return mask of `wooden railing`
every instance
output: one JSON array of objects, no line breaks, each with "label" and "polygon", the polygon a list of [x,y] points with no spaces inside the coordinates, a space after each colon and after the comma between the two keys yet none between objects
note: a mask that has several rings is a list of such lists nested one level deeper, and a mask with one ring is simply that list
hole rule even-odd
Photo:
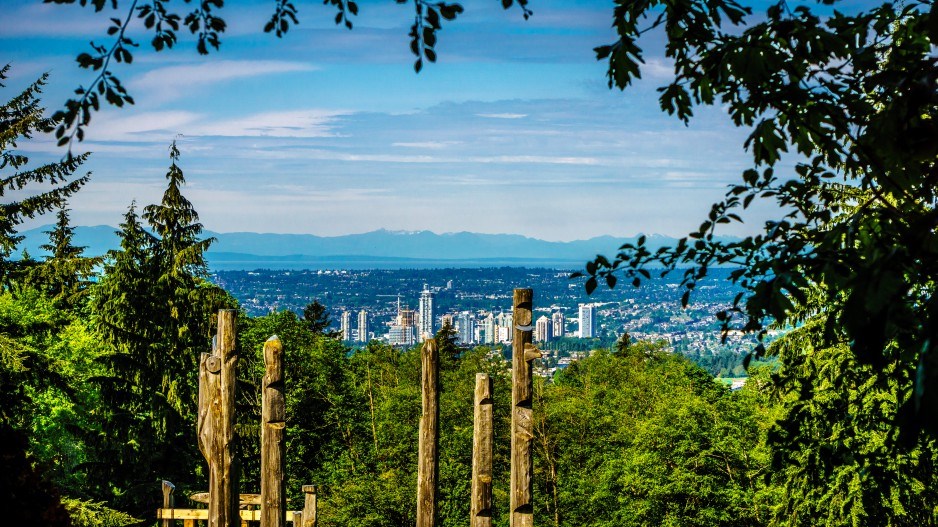
[{"label": "wooden railing", "polygon": [[[189,499],[197,503],[204,503],[206,508],[175,508],[175,487],[172,483],[164,480],[162,483],[163,507],[157,510],[156,515],[162,527],[176,527],[180,521],[184,527],[196,527],[199,522],[207,526],[209,518],[209,509],[207,508],[209,497],[209,493],[199,493],[190,495]],[[316,488],[312,485],[303,486],[305,497],[303,511],[286,511],[286,521],[296,527],[316,527],[317,519],[317,509]],[[262,506],[260,494],[240,494],[240,503],[239,514],[242,527],[250,526],[250,522],[262,522]]]}]

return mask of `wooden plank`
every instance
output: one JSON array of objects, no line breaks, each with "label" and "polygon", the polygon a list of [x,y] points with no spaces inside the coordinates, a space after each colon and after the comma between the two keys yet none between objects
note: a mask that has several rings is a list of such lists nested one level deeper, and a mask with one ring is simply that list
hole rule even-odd
[{"label": "wooden plank", "polygon": [[532,362],[535,357],[533,352],[527,354],[533,346],[533,289],[519,288],[513,291],[512,388],[510,498],[510,527],[533,527],[533,468],[532,441],[533,437],[532,408],[533,380]]},{"label": "wooden plank", "polygon": [[493,429],[494,420],[493,407],[492,380],[488,374],[482,373],[477,373],[474,395],[474,421],[472,463],[471,498],[470,513],[470,527],[492,527],[492,492],[493,470]]},{"label": "wooden plank", "polygon": [[[192,521],[209,519],[209,509],[171,509],[163,508],[156,511],[157,519],[167,521],[179,520]],[[240,520],[245,521],[259,522],[261,518],[261,511],[257,510],[239,510],[239,516]],[[298,526],[302,523],[303,511],[288,511],[287,517]]]},{"label": "wooden plank", "polygon": [[418,448],[417,505],[416,527],[435,527],[436,523],[437,474],[438,468],[439,372],[439,356],[435,339],[429,338],[424,343],[422,350],[422,413],[419,424]]},{"label": "wooden plank", "polygon": [[[239,503],[241,507],[250,506],[257,507],[261,507],[261,495],[256,493],[250,494],[241,493],[239,497]],[[207,492],[189,494],[189,500],[198,503],[208,504],[210,500],[210,494]]]},{"label": "wooden plank", "polygon": [[285,464],[286,454],[285,404],[284,383],[283,348],[280,340],[276,335],[269,338],[264,345],[263,353],[265,365],[265,374],[263,380],[262,399],[261,456],[261,495],[262,509],[261,527],[284,527],[286,522]]},{"label": "wooden plank", "polygon": [[[210,509],[176,509],[157,509],[157,519],[162,520],[166,519],[171,520],[210,520]],[[261,510],[238,510],[239,514],[236,516],[238,524],[241,520],[259,522],[261,517]]]}]

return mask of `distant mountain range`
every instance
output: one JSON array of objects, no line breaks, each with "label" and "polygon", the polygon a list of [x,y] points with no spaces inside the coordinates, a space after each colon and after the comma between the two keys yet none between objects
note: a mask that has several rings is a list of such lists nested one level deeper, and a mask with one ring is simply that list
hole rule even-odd
[{"label": "distant mountain range", "polygon": [[[438,234],[428,231],[409,232],[379,230],[360,234],[326,237],[307,234],[235,233],[218,233],[206,231],[205,235],[217,238],[207,254],[212,269],[253,269],[348,268],[352,269],[385,268],[524,266],[579,268],[598,254],[614,255],[621,244],[635,242],[638,237],[622,238],[603,236],[568,242],[551,242],[519,235],[460,232]],[[100,255],[120,246],[115,227],[107,226],[75,227],[75,245],[85,246],[87,255]],[[45,231],[51,230],[50,225],[23,232],[25,239],[20,247],[36,257],[46,254],[38,247],[48,242]],[[661,235],[647,235],[647,244],[651,249],[675,243],[676,239]]]}]

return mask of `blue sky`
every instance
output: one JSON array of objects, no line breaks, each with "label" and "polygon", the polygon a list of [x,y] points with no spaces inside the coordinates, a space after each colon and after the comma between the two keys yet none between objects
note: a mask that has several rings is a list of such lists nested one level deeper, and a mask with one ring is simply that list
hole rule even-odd
[{"label": "blue sky", "polygon": [[[720,108],[702,108],[689,127],[659,111],[654,89],[668,77],[668,64],[651,49],[642,83],[624,92],[607,89],[604,64],[595,61],[592,47],[613,41],[612,2],[533,0],[534,16],[525,22],[517,9],[503,11],[498,0],[465,1],[466,13],[439,32],[438,62],[414,74],[407,35],[414,8],[389,1],[363,0],[352,32],[332,24],[333,9],[318,2],[298,2],[301,21],[282,40],[261,32],[274,3],[230,0],[221,12],[229,25],[220,51],[202,58],[187,31],[173,50],[156,53],[144,44],[150,39],[137,20],[130,35],[142,43],[132,65],[115,68],[137,103],[124,109],[107,108],[94,116],[85,141],[77,148],[94,152],[86,167],[93,179],[71,202],[75,224],[117,224],[133,198],[143,205],[158,200],[164,186],[170,141],[178,140],[188,185],[186,191],[208,229],[224,232],[243,231],[336,235],[380,229],[516,233],[549,240],[572,240],[607,234],[626,236],[641,232],[680,235],[695,229],[710,207],[749,164],[742,145],[746,132],[734,129]],[[105,44],[108,18],[121,13],[95,14],[88,8],[42,4],[39,0],[4,0],[4,15],[0,21],[0,63],[12,63],[11,80],[1,94],[4,100],[45,71],[52,75],[42,103],[51,110],[59,108],[74,88],[93,79],[73,61],[91,40]],[[47,137],[19,145],[38,162],[63,155]],[[728,235],[753,231],[771,211],[756,209],[743,225],[729,228]]]}]

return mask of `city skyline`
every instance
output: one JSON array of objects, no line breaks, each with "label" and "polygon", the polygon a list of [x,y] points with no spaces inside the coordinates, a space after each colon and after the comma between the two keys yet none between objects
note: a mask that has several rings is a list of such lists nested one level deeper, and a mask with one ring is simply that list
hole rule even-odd
[{"label": "city skyline", "polygon": [[[466,12],[439,33],[438,64],[426,64],[419,76],[413,72],[406,35],[413,16],[401,6],[365,3],[352,31],[333,27],[329,10],[303,5],[300,23],[283,40],[261,33],[270,2],[242,2],[221,11],[229,23],[220,51],[203,58],[195,53],[191,36],[182,32],[175,49],[157,54],[147,48],[148,35],[136,21],[132,36],[142,43],[132,64],[115,70],[137,102],[123,110],[107,107],[94,115],[85,140],[75,150],[95,152],[83,170],[93,171],[92,181],[71,201],[73,222],[80,225],[117,224],[131,201],[154,203],[163,189],[170,141],[178,141],[188,185],[184,190],[208,229],[223,232],[246,231],[337,235],[381,229],[520,234],[553,241],[650,232],[679,236],[695,229],[708,210],[749,163],[742,146],[747,131],[734,128],[721,108],[699,108],[689,128],[659,110],[656,88],[668,78],[670,66],[661,55],[661,36],[650,35],[644,79],[624,93],[606,87],[604,63],[595,61],[593,47],[614,41],[610,6],[569,0],[532,5],[535,15],[525,22],[518,9],[503,11],[496,1],[466,4]],[[90,73],[75,66],[74,56],[88,50],[88,40],[105,41],[110,8],[96,15],[88,8],[11,0],[0,23],[0,49],[12,66],[4,95],[11,96],[45,72],[51,73],[42,102],[51,111],[59,109],[75,87],[90,82]],[[18,145],[37,162],[55,160],[65,153],[49,137]],[[729,226],[725,234],[751,233],[768,211],[755,208],[745,224]],[[42,217],[24,228],[50,222]]]}]

